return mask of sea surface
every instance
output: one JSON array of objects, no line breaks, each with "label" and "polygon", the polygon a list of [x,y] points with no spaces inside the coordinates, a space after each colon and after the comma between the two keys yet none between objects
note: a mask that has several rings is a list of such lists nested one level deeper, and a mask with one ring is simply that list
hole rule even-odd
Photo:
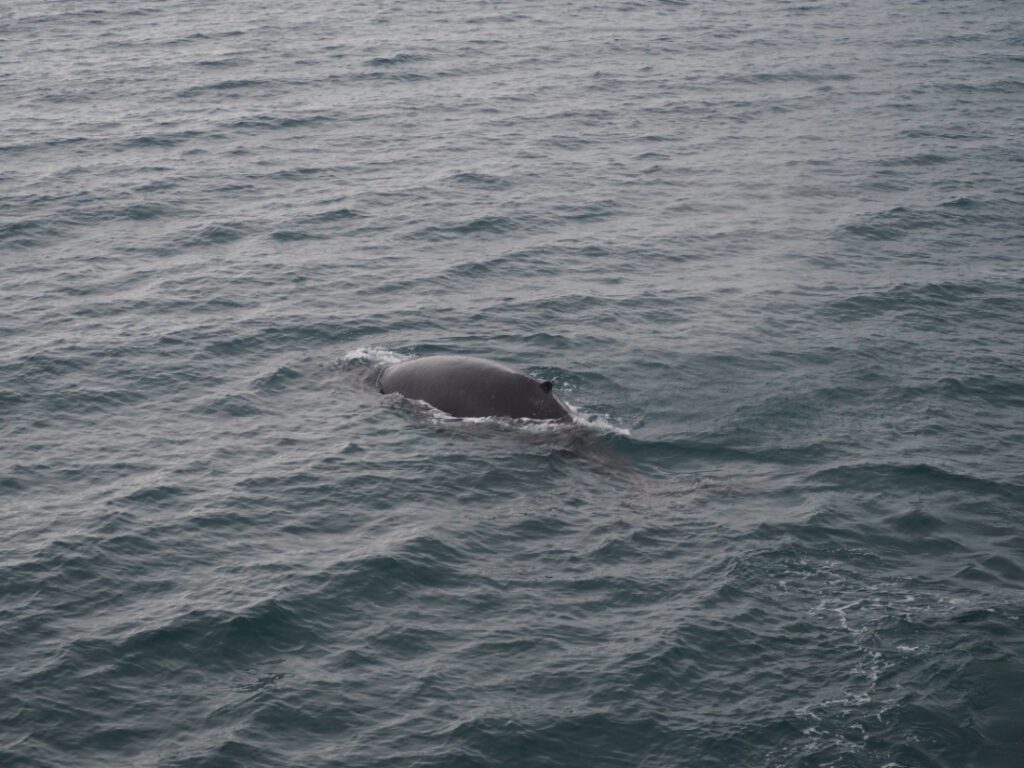
[{"label": "sea surface", "polygon": [[[1004,0],[485,1],[6,0],[0,7],[0,766],[556,768],[1018,768],[1024,764],[1024,3]],[[573,425],[454,419],[373,387],[385,364],[437,353],[480,355],[550,380],[576,413]]]}]

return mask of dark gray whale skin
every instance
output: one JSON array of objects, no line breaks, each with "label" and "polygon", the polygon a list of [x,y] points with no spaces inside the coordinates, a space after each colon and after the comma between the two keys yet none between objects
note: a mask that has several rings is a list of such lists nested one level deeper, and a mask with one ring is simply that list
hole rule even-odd
[{"label": "dark gray whale skin", "polygon": [[501,364],[480,358],[442,355],[414,359],[391,365],[383,371],[378,380],[378,389],[384,394],[397,393],[411,399],[424,401],[436,408],[455,417],[497,417],[568,421],[572,419],[566,406],[553,395],[551,382],[538,380]]}]

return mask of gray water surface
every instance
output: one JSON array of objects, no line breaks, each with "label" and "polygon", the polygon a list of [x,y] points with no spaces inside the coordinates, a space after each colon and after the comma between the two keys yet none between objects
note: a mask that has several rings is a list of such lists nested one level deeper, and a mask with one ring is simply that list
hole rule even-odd
[{"label": "gray water surface", "polygon": [[[10,0],[0,13],[0,764],[13,766],[666,766],[1019,767],[1024,753],[1024,186],[1024,5],[996,0],[655,2],[150,2]],[[550,380],[579,414],[570,427],[452,420],[373,389],[374,374],[389,361],[438,353],[482,355]]]}]

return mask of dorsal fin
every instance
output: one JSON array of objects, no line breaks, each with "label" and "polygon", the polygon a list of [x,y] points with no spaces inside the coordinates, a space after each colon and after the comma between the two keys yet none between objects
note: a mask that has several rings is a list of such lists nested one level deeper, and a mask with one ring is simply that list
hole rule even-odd
[{"label": "dorsal fin", "polygon": [[546,380],[539,383],[542,390],[546,393],[550,393],[553,387],[553,382]]}]

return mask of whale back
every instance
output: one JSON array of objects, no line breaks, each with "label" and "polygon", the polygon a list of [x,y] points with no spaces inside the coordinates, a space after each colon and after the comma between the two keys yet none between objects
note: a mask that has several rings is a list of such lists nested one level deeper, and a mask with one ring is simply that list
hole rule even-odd
[{"label": "whale back", "polygon": [[566,420],[570,418],[567,408],[551,393],[551,382],[543,382],[499,363],[479,358],[456,356],[432,356],[405,361],[391,366],[380,375],[378,386],[382,393],[397,393],[411,399],[424,401],[444,412],[457,417],[495,417]]}]

